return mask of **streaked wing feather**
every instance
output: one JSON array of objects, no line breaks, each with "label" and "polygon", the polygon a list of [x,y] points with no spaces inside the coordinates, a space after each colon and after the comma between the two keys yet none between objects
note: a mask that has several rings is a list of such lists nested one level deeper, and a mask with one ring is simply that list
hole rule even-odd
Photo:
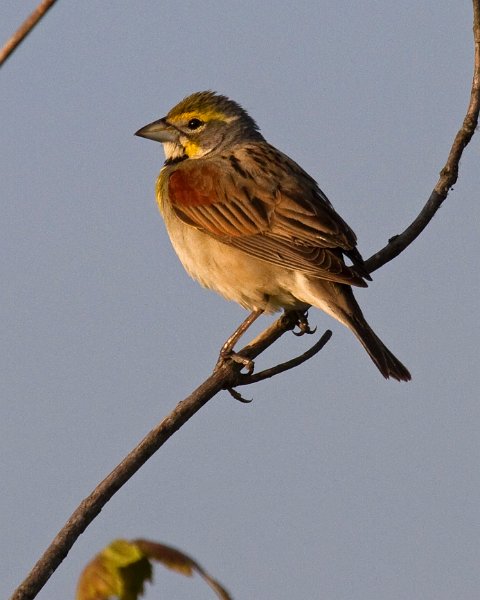
[{"label": "streaked wing feather", "polygon": [[274,221],[272,229],[273,233],[288,231],[290,235],[296,239],[324,247],[339,247],[346,250],[356,246],[356,235],[331,207],[322,200],[321,196],[316,197],[315,190],[308,188],[303,191],[303,196],[295,200],[289,195],[289,191],[281,189],[278,193],[280,200],[276,208]]},{"label": "streaked wing feather", "polygon": [[288,240],[258,234],[254,236],[237,237],[226,240],[222,238],[223,242],[240,249],[256,257],[280,266],[301,271],[314,277],[345,283],[362,287],[368,286],[357,273],[343,262],[340,251],[318,247],[294,245]]},{"label": "streaked wing feather", "polygon": [[170,174],[168,188],[169,198],[176,213],[183,221],[206,232],[223,242],[260,259],[291,269],[299,270],[313,276],[359,286],[366,286],[360,269],[345,265],[342,252],[355,256],[361,256],[355,251],[356,239],[355,234],[334,210],[312,178],[290,159],[267,144],[264,149],[269,154],[268,162],[279,168],[270,173],[255,166],[253,154],[238,152],[236,157],[242,166],[243,176],[237,172],[235,180],[219,161],[211,159],[207,163],[200,159],[182,163]]}]

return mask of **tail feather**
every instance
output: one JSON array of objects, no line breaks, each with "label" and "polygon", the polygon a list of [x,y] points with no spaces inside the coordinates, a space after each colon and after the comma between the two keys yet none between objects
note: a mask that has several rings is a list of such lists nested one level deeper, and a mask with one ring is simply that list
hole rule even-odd
[{"label": "tail feather", "polygon": [[317,279],[309,278],[306,285],[302,291],[302,300],[320,308],[345,325],[355,334],[379,370],[385,378],[393,378],[399,381],[409,381],[411,376],[407,368],[399,361],[374,332],[365,319],[349,285]]},{"label": "tail feather", "polygon": [[399,361],[374,332],[365,320],[362,315],[358,313],[348,319],[348,326],[359,340],[379,370],[385,378],[393,378],[399,381],[407,381],[411,380],[411,375],[407,368]]}]

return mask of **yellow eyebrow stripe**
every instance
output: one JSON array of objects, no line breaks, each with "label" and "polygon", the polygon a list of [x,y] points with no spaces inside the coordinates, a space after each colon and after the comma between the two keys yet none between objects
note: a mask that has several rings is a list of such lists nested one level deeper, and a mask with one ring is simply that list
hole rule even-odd
[{"label": "yellow eyebrow stripe", "polygon": [[237,119],[237,116],[233,117],[228,117],[223,113],[217,111],[211,110],[201,111],[192,111],[180,113],[180,114],[167,117],[169,121],[173,123],[183,121],[187,121],[193,118],[198,118],[204,121],[218,120],[225,122],[230,122]]}]

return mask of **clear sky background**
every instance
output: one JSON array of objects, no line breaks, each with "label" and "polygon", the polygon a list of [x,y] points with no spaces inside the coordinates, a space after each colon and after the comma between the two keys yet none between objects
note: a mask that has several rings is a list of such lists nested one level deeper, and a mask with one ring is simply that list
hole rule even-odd
[{"label": "clear sky background", "polygon": [[[430,194],[466,110],[472,74],[471,3],[454,0],[397,1],[197,2],[118,1],[59,2],[0,71],[1,156],[0,427],[0,597],[5,598],[20,582],[78,503],[160,419],[211,372],[221,343],[245,316],[244,311],[190,280],[173,253],[154,201],[154,182],[163,160],[162,145],[132,136],[138,128],[163,115],[187,93],[212,88],[242,103],[258,122],[264,135],[312,174],[359,237],[359,248],[367,258],[412,221]],[[182,547],[222,581],[236,599],[425,600],[477,599],[480,587],[479,560],[479,361],[480,139],[478,132],[462,161],[459,181],[437,216],[413,246],[375,274],[372,285],[356,294],[372,326],[413,373],[411,384],[384,381],[352,334],[318,310],[311,311],[311,324],[333,329],[333,339],[319,356],[294,371],[241,392],[255,401],[245,406],[224,393],[212,400],[118,493],[80,539],[39,596],[43,600],[72,599],[78,575],[88,559],[115,537],[144,537]],[[159,568],[146,598],[213,598],[200,579],[188,580]],[[1,0],[0,40],[5,41],[38,1]],[[313,341],[289,335],[258,362],[258,369],[288,358]]]}]

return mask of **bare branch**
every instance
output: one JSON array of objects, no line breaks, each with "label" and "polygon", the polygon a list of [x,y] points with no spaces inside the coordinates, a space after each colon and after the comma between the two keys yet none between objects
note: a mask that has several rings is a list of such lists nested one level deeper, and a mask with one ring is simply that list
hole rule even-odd
[{"label": "bare branch", "polygon": [[57,0],[42,0],[40,3],[30,15],[22,24],[19,28],[11,37],[0,50],[0,68],[7,59],[20,44],[50,8],[54,5]]},{"label": "bare branch", "polygon": [[311,348],[301,355],[268,369],[266,369],[255,374],[240,374],[240,380],[236,385],[248,385],[267,379],[296,367],[305,362],[317,354],[326,344],[332,336],[332,332],[328,329],[322,336]]},{"label": "bare branch", "polygon": [[463,151],[470,141],[478,124],[480,105],[480,0],[473,0],[474,71],[469,104],[463,123],[454,140],[446,163],[441,171],[440,176],[428,200],[415,220],[400,234],[391,238],[386,246],[365,261],[365,267],[370,273],[376,270],[397,256],[411,244],[426,227],[442,204],[458,177],[459,164]]}]

